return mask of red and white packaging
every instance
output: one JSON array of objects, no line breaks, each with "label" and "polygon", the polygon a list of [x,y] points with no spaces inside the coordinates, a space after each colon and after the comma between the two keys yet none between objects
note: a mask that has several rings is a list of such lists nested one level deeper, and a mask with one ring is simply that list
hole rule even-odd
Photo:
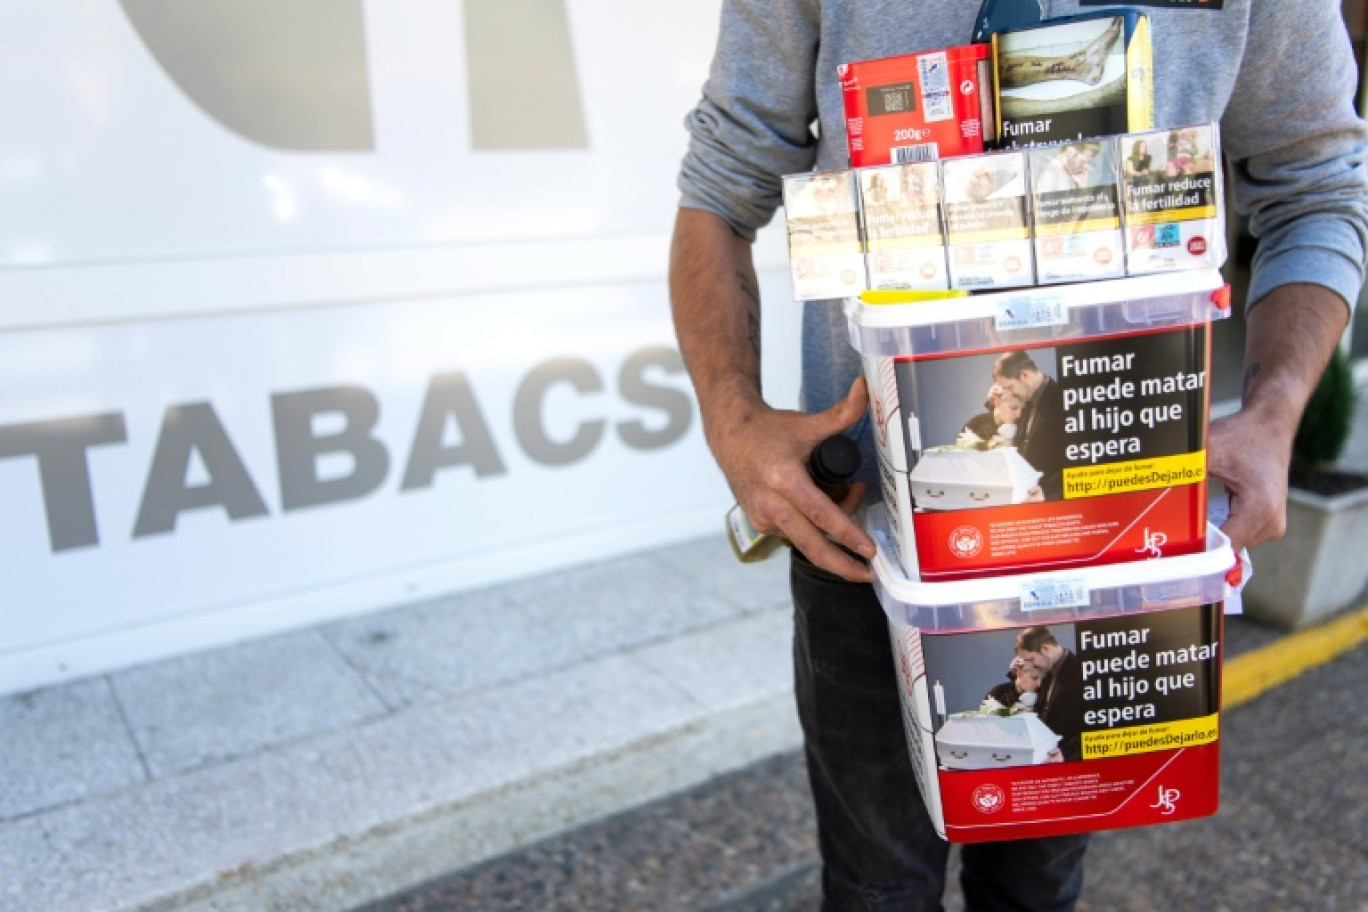
[{"label": "red and white packaging", "polygon": [[1216,526],[1209,527],[1205,550],[1188,555],[1077,571],[922,584],[906,578],[887,547],[891,540],[881,506],[870,509],[866,522],[880,549],[873,563],[875,589],[888,620],[909,754],[933,827],[952,843],[971,843],[1059,835],[1187,820],[1211,815],[1218,811],[1222,600],[1231,594],[1225,576],[1235,560],[1228,541]]},{"label": "red and white packaging", "polygon": [[931,160],[981,152],[992,143],[996,120],[993,111],[991,46],[985,43],[843,64],[836,69],[843,90],[850,164],[856,167]]},{"label": "red and white packaging", "polygon": [[1197,552],[1205,545],[1207,501],[1206,456],[1210,322],[1228,314],[1229,292],[1216,269],[1021,290],[902,304],[846,302],[851,340],[862,356],[873,404],[881,486],[891,532],[889,544],[909,580],[942,582],[1142,561]]}]

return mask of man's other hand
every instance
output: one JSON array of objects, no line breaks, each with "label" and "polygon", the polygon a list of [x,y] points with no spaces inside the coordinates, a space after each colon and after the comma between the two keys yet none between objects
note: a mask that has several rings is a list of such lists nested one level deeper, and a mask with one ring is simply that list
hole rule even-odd
[{"label": "man's other hand", "polygon": [[820,442],[849,428],[863,416],[868,404],[864,378],[858,378],[842,401],[822,413],[808,414],[760,406],[710,435],[712,451],[742,508],[757,531],[786,538],[814,564],[851,581],[870,581],[869,566],[854,559],[830,541],[827,536],[868,560],[876,554],[873,540],[849,518],[862,503],[865,484],[856,482],[843,502],[837,505],[814,484],[807,471],[808,456]]}]

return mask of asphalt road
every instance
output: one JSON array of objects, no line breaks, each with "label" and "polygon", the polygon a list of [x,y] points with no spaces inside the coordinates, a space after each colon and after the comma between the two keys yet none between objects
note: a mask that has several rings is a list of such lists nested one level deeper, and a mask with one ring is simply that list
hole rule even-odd
[{"label": "asphalt road", "polygon": [[[1368,908],[1368,669],[1368,643],[1223,714],[1221,810],[1214,818],[1094,835],[1080,912],[1143,912],[1189,910],[1204,912],[1365,912]],[[365,908],[365,912],[508,912],[512,910],[720,912],[786,912],[819,908],[819,876],[810,805],[801,756],[795,752],[779,756],[700,787],[459,872]],[[1228,625],[1226,640],[1234,653],[1275,642],[1277,635],[1239,619]],[[946,897],[947,911],[964,908],[956,887]]]}]

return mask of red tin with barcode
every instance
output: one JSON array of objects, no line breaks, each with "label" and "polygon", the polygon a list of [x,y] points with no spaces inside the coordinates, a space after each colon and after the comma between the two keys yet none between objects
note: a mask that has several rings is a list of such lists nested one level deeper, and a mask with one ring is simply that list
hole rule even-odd
[{"label": "red tin with barcode", "polygon": [[992,109],[991,52],[988,44],[971,45],[845,64],[837,68],[843,91],[850,165],[856,167],[936,159],[981,152],[991,143],[996,121]]}]

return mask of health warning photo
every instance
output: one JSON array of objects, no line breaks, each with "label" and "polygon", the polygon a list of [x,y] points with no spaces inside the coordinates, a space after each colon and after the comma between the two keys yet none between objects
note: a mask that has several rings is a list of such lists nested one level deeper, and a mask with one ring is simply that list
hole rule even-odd
[{"label": "health warning photo", "polygon": [[1059,441],[1063,422],[1062,398],[1054,378],[1055,358],[1052,349],[1032,352],[1019,351],[918,363],[899,363],[898,389],[918,391],[918,380],[927,391],[937,390],[910,410],[919,417],[919,439],[930,444],[919,454],[913,454],[909,481],[917,510],[955,510],[1045,501],[1049,490],[1059,491]]},{"label": "health warning photo", "polygon": [[1206,326],[1169,331],[1098,338],[1043,348],[1017,349],[952,358],[897,361],[895,368],[905,419],[916,422],[917,433],[907,437],[925,445],[920,452],[908,450],[911,493],[917,511],[940,511],[1061,501],[1196,484],[1205,481],[1208,339]]},{"label": "health warning photo", "polygon": [[945,770],[974,770],[1064,762],[1081,759],[1079,740],[1082,727],[1082,673],[1074,648],[1075,634],[1071,623],[925,638],[926,680],[931,681],[935,711],[932,723],[938,765]]},{"label": "health warning photo", "polygon": [[1136,10],[1118,10],[1112,14],[1092,14],[999,32],[993,36],[995,71],[1001,146],[1015,148],[1109,136],[1153,127],[1152,49],[1150,45],[1148,17]]},{"label": "health warning photo", "polygon": [[1016,118],[1114,104],[1124,101],[1125,89],[1124,18],[1116,16],[1005,33],[999,37],[997,70],[1003,116]]}]

